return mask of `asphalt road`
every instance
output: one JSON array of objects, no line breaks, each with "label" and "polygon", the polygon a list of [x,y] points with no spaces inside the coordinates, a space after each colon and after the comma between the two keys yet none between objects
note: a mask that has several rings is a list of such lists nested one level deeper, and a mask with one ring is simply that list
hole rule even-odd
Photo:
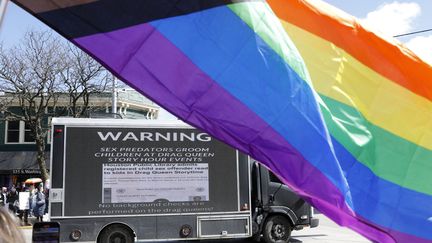
[{"label": "asphalt road", "polygon": [[[290,242],[295,243],[364,243],[371,242],[354,232],[346,228],[341,227],[334,223],[324,216],[320,214],[314,215],[320,219],[320,225],[315,228],[306,228],[302,230],[293,232]],[[241,240],[222,240],[190,241],[178,241],[184,243],[194,243],[198,242],[203,243],[241,243],[250,242],[252,241],[243,239]],[[31,243],[31,236],[32,232],[30,227],[21,229],[24,235],[27,243]]]},{"label": "asphalt road", "polygon": [[[290,242],[295,243],[366,243],[371,242],[354,232],[346,228],[337,225],[321,214],[317,214],[316,217],[320,218],[320,225],[315,228],[306,228],[302,230],[296,231],[293,232]],[[224,241],[200,241],[203,243],[241,243],[252,242],[249,240],[228,240]]]}]

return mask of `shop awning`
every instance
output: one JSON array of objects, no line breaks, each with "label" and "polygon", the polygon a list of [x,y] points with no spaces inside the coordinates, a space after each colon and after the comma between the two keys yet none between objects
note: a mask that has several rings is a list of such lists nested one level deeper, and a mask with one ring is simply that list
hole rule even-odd
[{"label": "shop awning", "polygon": [[[37,152],[33,151],[10,151],[6,152],[0,152],[0,174],[16,175],[29,174],[40,174],[39,167],[37,163]],[[49,170],[50,163],[49,156],[49,152],[46,152],[45,155],[47,167]]]}]

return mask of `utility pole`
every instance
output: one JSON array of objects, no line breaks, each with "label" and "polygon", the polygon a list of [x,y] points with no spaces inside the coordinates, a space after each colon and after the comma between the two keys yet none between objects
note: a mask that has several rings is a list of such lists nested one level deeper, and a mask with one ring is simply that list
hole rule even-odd
[{"label": "utility pole", "polygon": [[117,81],[116,77],[113,77],[112,84],[112,111],[110,111],[114,114],[117,114],[117,91],[116,87],[117,85]]}]

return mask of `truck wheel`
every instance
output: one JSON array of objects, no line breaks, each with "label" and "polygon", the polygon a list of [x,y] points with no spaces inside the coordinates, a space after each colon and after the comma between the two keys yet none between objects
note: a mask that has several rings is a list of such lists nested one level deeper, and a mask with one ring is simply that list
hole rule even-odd
[{"label": "truck wheel", "polygon": [[112,225],[107,227],[101,232],[97,242],[100,243],[133,243],[134,241],[134,237],[132,231],[128,228],[124,226],[120,225]]},{"label": "truck wheel", "polygon": [[271,216],[266,222],[263,232],[263,238],[266,243],[288,243],[289,241],[292,229],[290,222],[284,217],[279,215],[275,215],[277,216]]}]

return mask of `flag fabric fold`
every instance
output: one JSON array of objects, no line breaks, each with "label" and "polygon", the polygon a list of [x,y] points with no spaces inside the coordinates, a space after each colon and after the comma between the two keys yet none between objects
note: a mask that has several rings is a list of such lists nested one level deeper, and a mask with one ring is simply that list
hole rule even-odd
[{"label": "flag fabric fold", "polygon": [[159,0],[83,0],[79,1],[55,0],[12,0],[98,60],[122,80],[182,119],[250,155],[267,166],[292,188],[337,223],[349,227],[375,242],[432,242],[432,151],[432,108],[432,68],[399,44],[382,38],[365,29],[353,18],[321,2],[302,0],[235,1],[221,0]]}]

